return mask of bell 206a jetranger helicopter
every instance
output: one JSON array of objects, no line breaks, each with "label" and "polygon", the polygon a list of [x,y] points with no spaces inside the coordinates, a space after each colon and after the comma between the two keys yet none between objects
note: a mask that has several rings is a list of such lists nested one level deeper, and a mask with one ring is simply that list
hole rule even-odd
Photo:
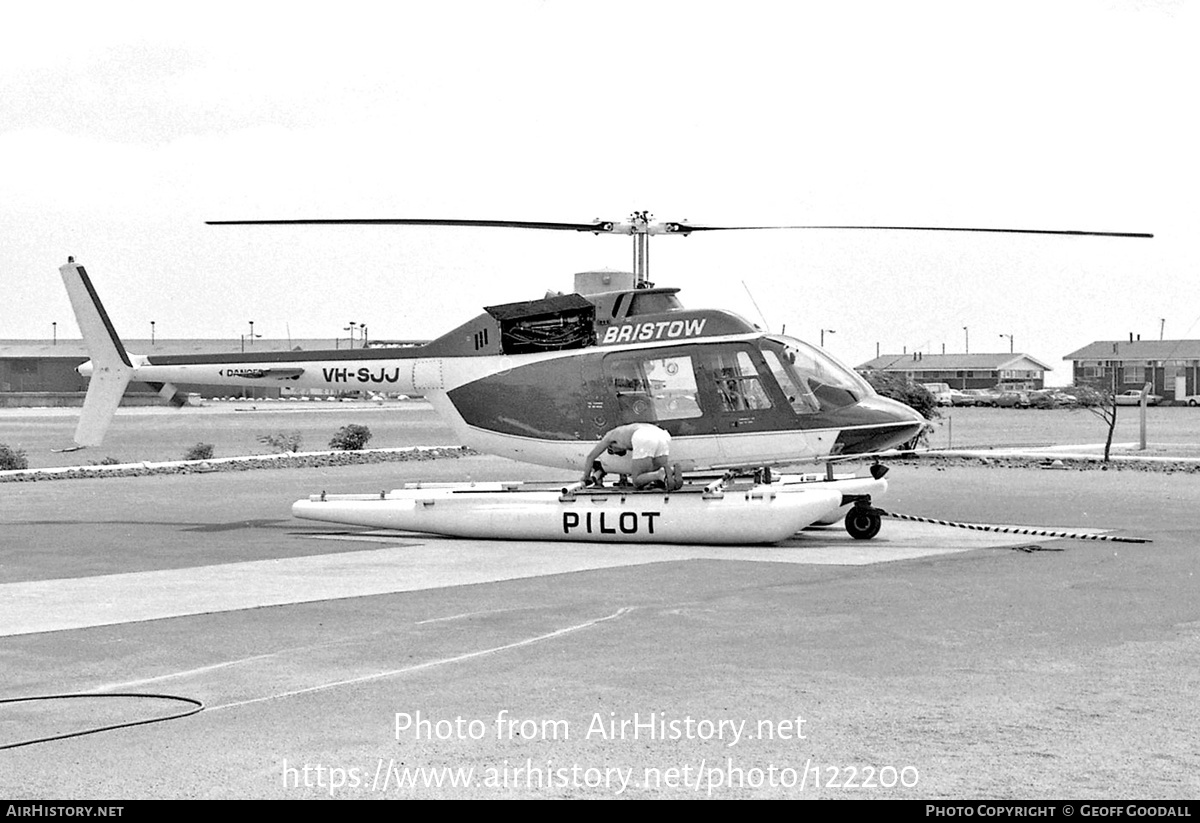
[{"label": "bell 206a jetranger helicopter", "polygon": [[[871,454],[911,441],[921,432],[925,421],[909,407],[877,395],[863,378],[818,347],[761,329],[727,310],[683,308],[676,288],[655,287],[648,279],[649,237],[723,230],[818,229],[934,230],[1145,237],[1126,233],[1043,230],[833,226],[709,226],[656,221],[647,212],[636,212],[625,222],[562,223],[482,220],[366,219],[213,221],[213,225],[406,225],[521,228],[627,235],[633,238],[633,272],[587,272],[576,275],[575,292],[485,308],[477,317],[424,345],[414,347],[201,355],[143,355],[126,353],[83,267],[71,261],[60,269],[91,358],[79,371],[91,379],[75,440],[80,446],[99,445],[129,380],[143,381],[172,399],[176,383],[243,386],[282,381],[297,389],[374,390],[426,396],[465,446],[520,461],[584,472],[583,462],[598,439],[618,425],[641,421],[655,424],[671,433],[670,460],[687,473],[747,469],[762,469]],[[671,535],[661,511],[648,519],[644,511],[553,513],[547,535],[507,530],[488,515],[477,533],[464,525],[471,513],[444,511],[464,536],[551,537],[555,539],[704,540],[720,542],[760,542],[786,537],[746,538],[739,523],[730,539],[715,539],[707,525],[689,531],[679,524]],[[299,516],[357,524],[455,532],[382,517],[379,505],[368,512],[335,510],[334,501],[323,496],[293,509]],[[841,490],[803,518],[805,526],[867,496]],[[861,505],[846,526],[855,537],[874,536],[879,520]],[[864,488],[880,494],[884,481],[877,476]],[[704,519],[674,507],[693,526]],[[704,496],[713,500],[721,490],[709,483]],[[425,501],[416,508],[431,514],[434,505]]]}]

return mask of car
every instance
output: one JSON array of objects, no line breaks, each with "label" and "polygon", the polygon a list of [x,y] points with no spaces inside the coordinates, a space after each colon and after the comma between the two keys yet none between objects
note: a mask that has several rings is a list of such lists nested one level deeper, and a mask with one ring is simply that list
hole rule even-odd
[{"label": "car", "polygon": [[970,389],[963,392],[965,394],[975,398],[975,405],[982,406],[996,406],[1000,393],[993,389]]},{"label": "car", "polygon": [[1200,406],[1200,394],[1185,395],[1180,402],[1184,403],[1191,407],[1195,407]]},{"label": "car", "polygon": [[976,397],[965,392],[955,389],[950,389],[950,405],[955,407],[964,406],[974,406],[979,403]]},{"label": "car", "polygon": [[921,385],[933,396],[937,406],[948,406],[952,405],[952,391],[946,382],[937,382],[935,383],[925,383]]},{"label": "car", "polygon": [[1041,409],[1066,408],[1073,408],[1079,405],[1079,399],[1076,395],[1057,388],[1032,390],[1028,394],[1030,407]]},{"label": "car", "polygon": [[1029,408],[1031,404],[1030,396],[1027,392],[1014,390],[1001,392],[994,401],[994,405],[998,407],[1013,408]]},{"label": "car", "polygon": [[[1129,406],[1140,405],[1142,397],[1142,390],[1131,389],[1115,396],[1114,400],[1116,405]],[[1163,397],[1155,394],[1148,393],[1146,396],[1147,405],[1158,405],[1163,399]]]}]

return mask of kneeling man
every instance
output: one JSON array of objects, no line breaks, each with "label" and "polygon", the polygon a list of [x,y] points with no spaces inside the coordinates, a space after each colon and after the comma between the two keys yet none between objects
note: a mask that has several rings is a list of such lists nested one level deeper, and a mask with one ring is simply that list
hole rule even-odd
[{"label": "kneeling man", "polygon": [[[600,485],[600,479],[607,471],[631,478],[635,489],[647,488],[657,483],[669,491],[682,487],[682,479],[677,467],[672,467],[669,462],[670,433],[650,423],[632,423],[615,428],[603,436],[585,459],[584,483]],[[597,474],[597,463],[600,469]]]}]

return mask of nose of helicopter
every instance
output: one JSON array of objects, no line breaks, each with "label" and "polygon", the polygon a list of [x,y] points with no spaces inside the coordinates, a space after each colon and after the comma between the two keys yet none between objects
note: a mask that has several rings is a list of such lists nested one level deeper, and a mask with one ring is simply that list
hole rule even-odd
[{"label": "nose of helicopter", "polygon": [[915,409],[904,403],[878,395],[862,402],[869,403],[883,413],[892,416],[895,422],[922,425],[926,422],[925,418]]},{"label": "nose of helicopter", "polygon": [[842,430],[837,439],[836,454],[848,454],[876,452],[914,441],[929,424],[921,414],[909,406],[889,398],[874,395],[862,399],[852,407],[854,422]]},{"label": "nose of helicopter", "polygon": [[82,377],[90,377],[93,372],[93,364],[91,360],[89,360],[76,367],[75,371]]}]

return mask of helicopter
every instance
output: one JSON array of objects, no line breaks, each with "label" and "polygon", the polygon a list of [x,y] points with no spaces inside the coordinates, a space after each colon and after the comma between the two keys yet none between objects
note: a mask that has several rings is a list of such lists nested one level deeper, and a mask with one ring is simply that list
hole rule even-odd
[{"label": "helicopter", "polygon": [[524,462],[583,472],[585,456],[605,433],[622,424],[646,421],[671,434],[671,460],[686,472],[772,467],[874,454],[914,440],[925,426],[924,418],[907,405],[879,396],[859,374],[816,345],[765,330],[726,309],[685,309],[676,287],[659,287],[649,280],[649,238],[728,230],[815,229],[899,231],[940,231],[1138,237],[1147,234],[1067,230],[896,226],[716,226],[656,221],[648,211],[637,211],[624,221],[596,220],[582,223],[408,218],[208,221],[211,226],[393,225],[514,228],[631,236],[633,243],[633,272],[592,271],[576,274],[574,292],[486,307],[479,315],[427,343],[409,347],[199,355],[145,355],[126,352],[84,267],[71,258],[60,270],[91,359],[77,370],[91,380],[74,440],[80,447],[99,445],[129,381],[146,382],[178,404],[177,383],[246,387],[284,380],[294,389],[370,390],[425,396],[466,447]]}]

